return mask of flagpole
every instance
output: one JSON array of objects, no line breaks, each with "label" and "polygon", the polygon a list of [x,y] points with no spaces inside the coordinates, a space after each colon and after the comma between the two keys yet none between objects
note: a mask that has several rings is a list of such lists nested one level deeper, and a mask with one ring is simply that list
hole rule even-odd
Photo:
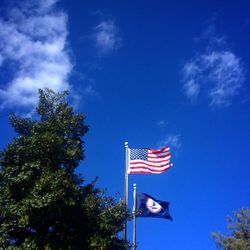
[{"label": "flagpole", "polygon": [[[128,198],[128,171],[129,157],[129,153],[128,142],[125,142],[125,165],[124,182],[124,205],[127,210]],[[125,222],[123,226],[123,239],[124,243],[126,242],[127,238],[127,222],[125,219]]]},{"label": "flagpole", "polygon": [[136,243],[136,184],[133,184],[133,197],[134,201],[133,210],[133,250],[136,250],[136,246],[137,248]]}]

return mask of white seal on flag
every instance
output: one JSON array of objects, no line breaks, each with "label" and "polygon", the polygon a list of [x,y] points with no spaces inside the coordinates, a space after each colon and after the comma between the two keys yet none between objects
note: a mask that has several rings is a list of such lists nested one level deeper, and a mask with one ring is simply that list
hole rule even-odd
[{"label": "white seal on flag", "polygon": [[148,198],[146,202],[146,206],[150,212],[154,213],[158,213],[162,210],[162,206],[158,203],[152,199],[150,198]]}]

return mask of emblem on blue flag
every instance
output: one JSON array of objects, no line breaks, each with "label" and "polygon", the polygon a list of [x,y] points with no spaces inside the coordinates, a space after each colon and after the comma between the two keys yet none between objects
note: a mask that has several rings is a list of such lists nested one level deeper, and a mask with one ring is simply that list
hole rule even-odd
[{"label": "emblem on blue flag", "polygon": [[137,193],[136,196],[136,208],[139,212],[139,215],[137,216],[144,217],[152,217],[165,218],[171,220],[172,220],[172,217],[170,216],[169,209],[169,202],[157,200],[151,196],[147,194],[143,193]]}]

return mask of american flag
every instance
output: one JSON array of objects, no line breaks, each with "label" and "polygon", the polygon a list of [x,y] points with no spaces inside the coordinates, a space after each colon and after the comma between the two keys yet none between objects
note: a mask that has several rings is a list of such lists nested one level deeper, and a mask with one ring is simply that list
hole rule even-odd
[{"label": "american flag", "polygon": [[171,155],[170,150],[171,149],[167,146],[159,150],[151,149],[148,148],[144,149],[130,149],[129,152],[129,159],[128,174],[157,174],[161,173],[165,171],[173,165],[170,162]]}]

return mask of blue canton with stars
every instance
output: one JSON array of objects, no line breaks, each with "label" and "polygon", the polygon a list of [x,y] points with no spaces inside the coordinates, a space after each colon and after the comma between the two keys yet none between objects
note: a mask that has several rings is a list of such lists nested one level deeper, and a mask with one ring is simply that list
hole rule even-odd
[{"label": "blue canton with stars", "polygon": [[130,160],[142,160],[147,161],[148,159],[147,154],[148,156],[148,150],[146,149],[130,149]]}]

